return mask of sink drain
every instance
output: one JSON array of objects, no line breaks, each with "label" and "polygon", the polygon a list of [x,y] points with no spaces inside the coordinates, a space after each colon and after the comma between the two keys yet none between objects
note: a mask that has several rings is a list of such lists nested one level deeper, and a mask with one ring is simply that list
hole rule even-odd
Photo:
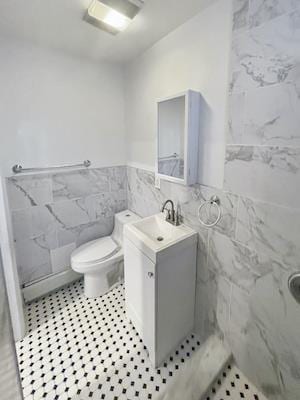
[{"label": "sink drain", "polygon": [[165,239],[161,236],[158,236],[157,239],[157,241],[162,241]]}]

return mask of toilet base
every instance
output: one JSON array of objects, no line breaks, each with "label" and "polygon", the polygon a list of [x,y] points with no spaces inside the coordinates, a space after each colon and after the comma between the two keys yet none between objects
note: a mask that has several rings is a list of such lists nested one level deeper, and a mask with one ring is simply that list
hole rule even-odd
[{"label": "toilet base", "polygon": [[89,273],[84,273],[84,293],[87,298],[95,298],[103,295],[109,291],[115,286],[123,281],[123,260],[110,266],[109,270],[105,271]]}]

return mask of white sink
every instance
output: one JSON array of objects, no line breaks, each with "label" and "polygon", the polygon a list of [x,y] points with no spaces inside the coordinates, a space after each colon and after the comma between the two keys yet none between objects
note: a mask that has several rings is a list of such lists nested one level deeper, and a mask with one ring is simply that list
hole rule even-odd
[{"label": "white sink", "polygon": [[187,240],[197,241],[196,232],[192,229],[183,224],[175,226],[165,220],[165,216],[163,213],[159,213],[132,223],[126,224],[124,230],[124,234],[139,248],[155,262],[158,253],[163,251],[183,241],[182,245]]}]

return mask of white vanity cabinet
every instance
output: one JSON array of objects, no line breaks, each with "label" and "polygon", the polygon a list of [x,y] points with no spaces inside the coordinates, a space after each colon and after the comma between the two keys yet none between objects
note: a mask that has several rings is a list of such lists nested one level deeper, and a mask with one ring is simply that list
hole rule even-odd
[{"label": "white vanity cabinet", "polygon": [[126,268],[125,277],[125,294],[126,314],[137,330],[148,349],[151,360],[154,365],[155,355],[155,335],[156,287],[156,279],[155,264],[146,256],[135,247],[129,240],[125,239],[124,246],[124,256],[126,253],[126,262],[125,259],[123,264],[131,267]]},{"label": "white vanity cabinet", "polygon": [[196,259],[197,237],[194,233],[182,240],[159,251],[151,252],[148,247],[135,236],[134,231],[126,228],[124,232],[124,256],[125,278],[125,294],[126,314],[135,327],[147,348],[149,352],[149,358],[155,367],[159,366],[193,328],[194,322],[195,289],[196,275]]}]

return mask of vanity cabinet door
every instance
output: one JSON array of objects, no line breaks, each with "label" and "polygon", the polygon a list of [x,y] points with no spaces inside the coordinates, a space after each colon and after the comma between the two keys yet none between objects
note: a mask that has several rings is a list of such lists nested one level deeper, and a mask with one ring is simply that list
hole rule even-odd
[{"label": "vanity cabinet door", "polygon": [[155,365],[155,308],[156,304],[155,297],[155,264],[129,241],[125,236],[124,241],[124,262],[125,284],[125,297],[126,315],[132,322],[141,337],[149,352],[150,359]]},{"label": "vanity cabinet door", "polygon": [[143,322],[143,338],[147,348],[149,352],[149,357],[152,363],[156,366],[156,327],[155,318],[156,314],[155,310],[156,304],[156,293],[155,286],[156,288],[155,265],[145,256],[148,262],[144,267],[143,276],[144,287],[143,285],[144,297]]}]

